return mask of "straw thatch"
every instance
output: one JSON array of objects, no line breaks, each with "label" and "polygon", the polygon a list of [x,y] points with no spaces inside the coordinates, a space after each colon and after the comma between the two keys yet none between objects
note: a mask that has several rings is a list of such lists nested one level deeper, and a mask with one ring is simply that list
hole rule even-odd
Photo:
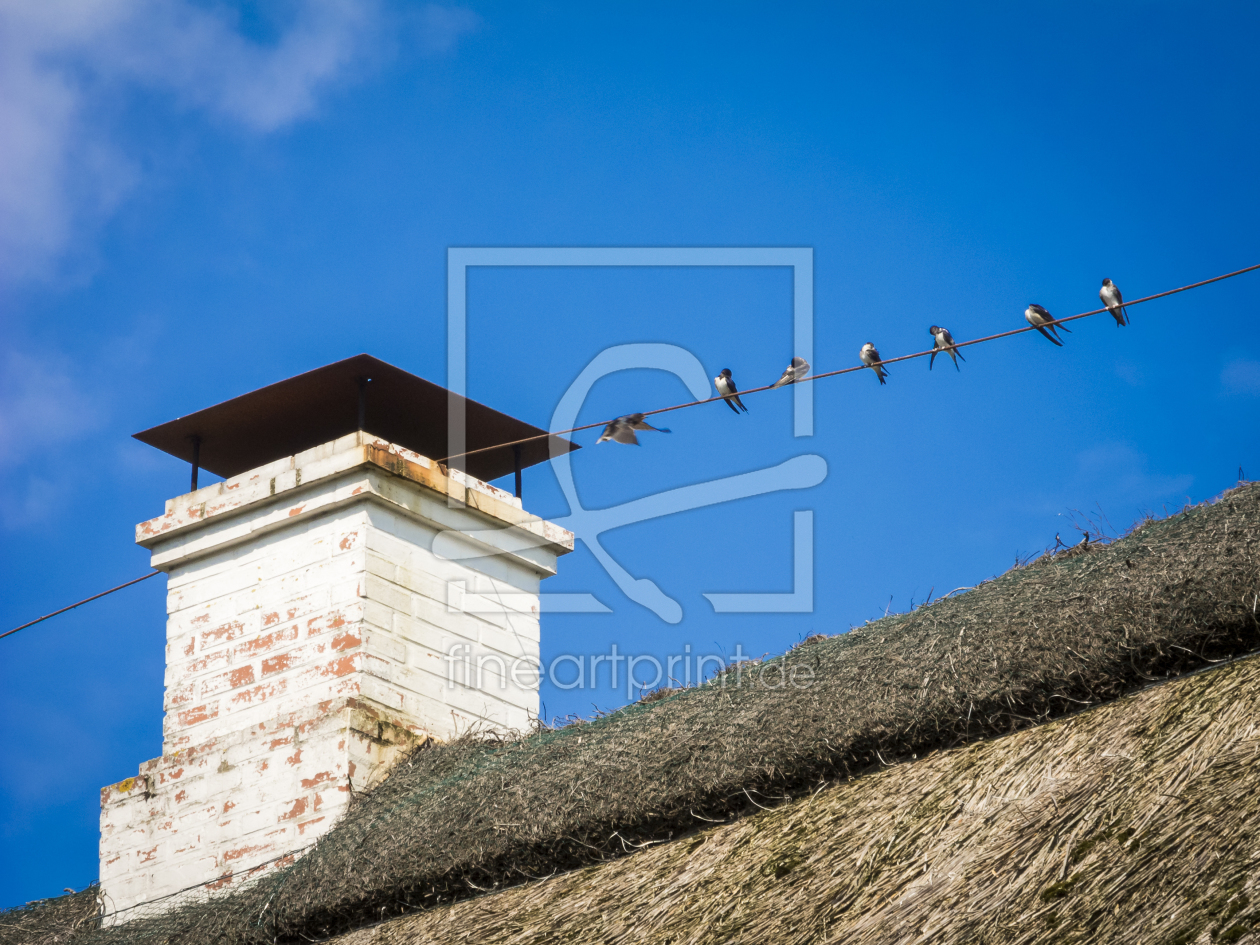
[{"label": "straw thatch", "polygon": [[780,943],[1068,943],[1253,943],[1260,941],[1260,658],[1254,658],[1169,683],[1063,721],[895,766],[787,805],[610,863],[386,923],[335,940],[337,945],[538,945],[549,942],[720,945]]},{"label": "straw thatch", "polygon": [[0,943],[21,943],[25,945],[63,945],[78,940],[79,934],[96,928],[99,911],[98,886],[92,885],[83,890],[59,897],[35,901],[16,909],[0,911]]},{"label": "straw thatch", "polygon": [[211,903],[187,905],[88,936],[91,942],[137,941],[250,943],[319,938],[400,913],[433,906],[618,856],[733,818],[897,759],[1013,731],[1116,697],[1153,678],[1174,675],[1260,646],[1260,487],[1251,485],[1228,492],[1219,502],[1143,526],[1107,548],[1079,551],[1010,572],[978,589],[793,650],[781,657],[591,722],[495,744],[462,743],[423,751],[401,766],[298,863]]}]

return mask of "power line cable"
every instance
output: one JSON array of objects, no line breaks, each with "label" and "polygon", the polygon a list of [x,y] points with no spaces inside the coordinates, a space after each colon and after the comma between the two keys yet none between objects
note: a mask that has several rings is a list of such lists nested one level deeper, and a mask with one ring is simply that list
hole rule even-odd
[{"label": "power line cable", "polygon": [[306,851],[318,844],[318,840],[302,847],[278,855],[270,859],[249,867],[217,876],[202,882],[196,883],[152,899],[139,902],[123,908],[101,913],[99,918],[103,919],[114,916],[146,906],[161,902],[190,891],[232,879],[237,875],[251,873],[271,864]]},{"label": "power line cable", "polygon": [[[450,455],[436,462],[449,464],[450,460],[554,436],[561,436],[606,426],[609,421],[600,421],[564,430],[544,433]],[[1260,269],[1260,263],[1232,272],[1123,303],[1127,307],[1180,293]],[[162,573],[156,570],[148,574],[53,612],[0,635],[1,639],[48,619]],[[955,342],[954,349],[992,341],[1036,330],[1036,325],[1023,327],[961,342]],[[868,370],[870,366],[864,364],[808,376],[793,383],[798,384]],[[644,417],[710,403],[724,399],[720,396],[686,402],[643,412]],[[873,364],[884,365],[919,358],[947,350],[934,348],[883,360]],[[1045,322],[1043,328],[1100,314],[1110,310],[1102,308]],[[774,389],[788,389],[792,384],[781,387],[772,384],[738,392],[741,397]]]},{"label": "power line cable", "polygon": [[[455,454],[436,461],[449,464],[450,460],[554,436],[561,436],[605,426],[609,421],[600,421],[564,430],[539,434]],[[932,348],[920,352],[884,359],[869,366],[864,364],[828,372],[811,375],[794,382],[798,384],[865,370],[877,364],[882,365],[928,356],[934,352],[943,353],[945,349]],[[1124,301],[1123,306],[1135,305],[1203,286],[1259,269],[1260,263],[1233,272],[1131,301]],[[1028,326],[953,344],[955,348],[979,344],[1035,330],[1036,326]],[[713,397],[690,401],[642,412],[645,417],[723,400],[721,394]],[[1107,312],[1106,307],[1046,322],[1044,328]],[[738,391],[740,397],[769,390],[790,388],[792,384],[780,386],[770,385]]]},{"label": "power line cable", "polygon": [[46,620],[130,586],[158,575],[164,572],[155,570],[147,574],[110,589],[102,592],[38,618],[4,633],[0,634],[1,639]]}]

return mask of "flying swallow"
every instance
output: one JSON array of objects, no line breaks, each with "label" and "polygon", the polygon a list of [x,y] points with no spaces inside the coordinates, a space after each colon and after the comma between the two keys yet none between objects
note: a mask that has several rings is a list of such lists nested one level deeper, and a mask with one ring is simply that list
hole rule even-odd
[{"label": "flying swallow", "polygon": [[1062,341],[1058,339],[1056,328],[1060,328],[1064,331],[1071,331],[1064,325],[1049,324],[1053,321],[1053,316],[1043,307],[1034,303],[1029,305],[1025,312],[1025,318],[1029,325],[1034,327],[1050,341],[1059,346],[1063,346]]},{"label": "flying swallow", "polygon": [[772,387],[780,387],[797,382],[807,376],[811,367],[802,357],[794,357],[788,367],[784,372],[780,379],[775,382]]},{"label": "flying swallow", "polygon": [[730,408],[738,414],[742,410],[747,414],[747,409],[743,404],[738,395],[738,391],[729,368],[725,368],[714,380],[716,388]]},{"label": "flying swallow", "polygon": [[860,352],[860,357],[863,363],[875,371],[881,385],[885,384],[886,370],[881,363],[880,355],[872,343],[869,342],[864,344]]},{"label": "flying swallow", "polygon": [[948,329],[933,325],[929,330],[935,339],[934,348],[929,360],[930,371],[937,353],[944,351],[949,354],[953,360],[956,369],[960,371],[956,360],[963,355],[957,350],[953,339]]},{"label": "flying swallow", "polygon": [[1109,278],[1104,278],[1099,294],[1100,299],[1116,320],[1118,327],[1127,325],[1129,321],[1120,290]]},{"label": "flying swallow", "polygon": [[636,430],[651,430],[667,433],[672,432],[667,428],[656,428],[646,422],[643,413],[636,413],[617,418],[606,425],[600,438],[597,440],[597,444],[609,440],[628,445],[640,445],[635,434]]}]

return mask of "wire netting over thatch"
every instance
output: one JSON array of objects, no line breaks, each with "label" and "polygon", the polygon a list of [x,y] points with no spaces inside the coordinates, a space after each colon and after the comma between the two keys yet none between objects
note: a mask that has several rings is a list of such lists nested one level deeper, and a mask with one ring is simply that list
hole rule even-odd
[{"label": "wire netting over thatch", "polygon": [[99,905],[97,896],[99,889],[94,885],[72,894],[36,901],[15,909],[0,911],[0,943],[22,943],[26,945],[64,945],[72,941],[79,941],[79,934],[96,928]]},{"label": "wire netting over thatch", "polygon": [[335,945],[539,945],[556,942],[614,945],[746,945],[940,943],[1108,943],[1112,945],[1257,944],[1260,930],[1260,658],[1182,678],[1066,720],[906,763],[751,817],[618,860],[350,933]]},{"label": "wire netting over thatch", "polygon": [[972,591],[790,651],[776,659],[595,721],[496,745],[456,744],[421,752],[400,767],[296,864],[208,904],[186,906],[90,935],[90,941],[266,942],[315,938],[390,916],[624,854],[647,842],[663,840],[899,758],[1014,730],[1111,698],[1154,677],[1175,674],[1260,645],[1260,487],[1245,485],[1215,503],[1141,528],[1104,549],[1014,570]]}]

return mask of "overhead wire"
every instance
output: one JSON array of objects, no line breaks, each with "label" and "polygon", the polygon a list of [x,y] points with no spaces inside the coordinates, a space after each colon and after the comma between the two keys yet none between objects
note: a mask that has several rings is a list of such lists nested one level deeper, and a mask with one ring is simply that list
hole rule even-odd
[{"label": "overhead wire", "polygon": [[104,919],[170,899],[190,891],[214,884],[229,881],[239,874],[249,874],[267,866],[311,849],[319,841],[315,841],[302,847],[287,851],[255,865],[219,875],[207,880],[192,884],[172,892],[119,909],[100,913],[98,919]]},{"label": "overhead wire", "polygon": [[[774,389],[786,389],[795,385],[851,373],[950,351],[949,347],[935,348],[865,364],[810,375],[784,385],[771,384],[737,392],[742,397]],[[563,430],[538,434],[450,455],[436,461],[449,465],[451,460],[551,437],[557,437],[607,426],[612,421],[600,421]],[[60,609],[1,634],[0,639],[162,573],[155,570],[150,573]],[[1123,302],[1123,306],[1137,305],[1204,286],[1260,269],[1259,263],[1235,271],[1133,300]],[[988,342],[1036,330],[1037,326],[1027,326],[955,343],[951,347],[956,349]],[[720,395],[681,403],[642,412],[645,417],[715,402],[725,399]],[[1042,327],[1049,327],[1108,312],[1108,307],[1093,310],[1045,322]]]},{"label": "overhead wire", "polygon": [[0,634],[0,639],[9,636],[34,625],[125,588],[163,573],[157,570],[153,570],[149,573],[97,594],[38,618],[13,629]]},{"label": "overhead wire", "polygon": [[[949,348],[931,348],[923,351],[827,372],[810,375],[788,384],[779,386],[774,383],[737,392],[740,397],[775,389],[789,388],[793,385],[866,370],[878,365],[886,365],[946,352]],[[450,455],[436,461],[449,465],[451,460],[555,436],[566,436],[574,433],[606,426],[610,421],[599,421],[564,430],[538,434]],[[1208,279],[1123,303],[1125,307],[1135,305],[1193,289],[1259,269],[1260,263]],[[954,343],[954,349],[991,341],[1036,330],[1036,326],[1030,325],[978,338]],[[690,401],[642,412],[645,417],[724,400],[721,394],[712,397]],[[1044,322],[1043,327],[1049,327],[1107,312],[1107,307]]]}]

